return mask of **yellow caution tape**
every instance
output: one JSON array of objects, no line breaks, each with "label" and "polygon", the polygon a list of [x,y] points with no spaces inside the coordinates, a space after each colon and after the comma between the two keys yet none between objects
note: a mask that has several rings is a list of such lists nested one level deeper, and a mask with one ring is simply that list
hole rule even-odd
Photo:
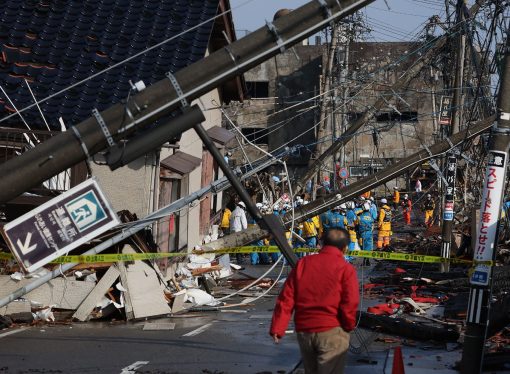
[{"label": "yellow caution tape", "polygon": [[[153,260],[174,257],[184,257],[193,254],[215,254],[219,255],[226,254],[247,254],[255,252],[260,253],[278,253],[279,249],[275,246],[246,246],[242,247],[227,248],[219,250],[201,251],[196,251],[189,253],[178,252],[164,253],[145,253],[123,254],[76,255],[59,257],[51,262],[55,264],[74,263],[96,263],[127,262],[145,260]],[[453,264],[463,264],[470,265],[475,264],[494,265],[494,261],[474,261],[462,259],[452,258],[448,260],[439,256],[432,256],[392,252],[372,251],[347,251],[346,256],[374,259],[423,263],[442,263],[449,262]],[[314,253],[318,252],[318,248],[296,248],[295,253]],[[14,258],[11,253],[0,253],[0,260],[10,260]]]}]

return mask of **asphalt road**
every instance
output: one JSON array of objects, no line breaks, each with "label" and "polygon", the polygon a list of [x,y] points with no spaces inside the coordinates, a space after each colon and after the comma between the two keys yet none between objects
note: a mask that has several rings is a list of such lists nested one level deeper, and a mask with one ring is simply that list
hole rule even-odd
[{"label": "asphalt road", "polygon": [[267,334],[274,300],[270,297],[244,313],[230,313],[208,312],[189,318],[168,318],[160,321],[177,323],[174,330],[158,331],[142,331],[144,323],[126,324],[90,323],[55,326],[47,326],[33,327],[5,336],[6,330],[0,332],[0,374],[15,373],[148,373],[288,373],[299,363],[299,352],[294,334],[289,334],[280,345],[274,345]]}]

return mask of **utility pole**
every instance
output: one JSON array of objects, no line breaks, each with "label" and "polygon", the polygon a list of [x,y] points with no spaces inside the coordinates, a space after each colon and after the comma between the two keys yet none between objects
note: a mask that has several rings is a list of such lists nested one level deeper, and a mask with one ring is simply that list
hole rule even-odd
[{"label": "utility pole", "polygon": [[[480,212],[480,217],[474,249],[474,261],[494,261],[496,257],[498,237],[499,218],[503,201],[510,144],[510,34],[507,30],[506,47],[502,73],[500,90],[497,104],[498,116],[497,126],[492,129],[489,145],[488,160],[485,177]],[[461,365],[461,374],[477,374],[482,372],[484,349],[490,311],[490,303],[492,291],[492,264],[478,264],[475,268],[470,280],[471,285],[468,305],[467,322]]]},{"label": "utility pole", "polygon": [[[343,134],[347,127],[348,122],[346,105],[347,101],[348,87],[347,82],[349,63],[349,52],[350,44],[353,39],[354,29],[353,18],[349,17],[352,23],[350,23],[343,28],[343,35],[340,35],[340,41],[338,57],[339,81],[341,96],[340,125],[338,129],[336,129],[333,141],[333,145],[339,134]],[[339,162],[341,167],[346,167],[346,158],[345,149],[344,146],[336,157]],[[335,172],[336,168],[334,168]]]},{"label": "utility pole", "polygon": [[[455,67],[455,77],[453,87],[453,100],[451,133],[458,133],[462,122],[463,100],[464,62],[465,56],[466,40],[464,22],[464,14],[465,0],[458,0],[457,5],[457,26],[460,30],[460,34],[457,38],[457,45]],[[451,255],[452,234],[454,215],[455,193],[455,188],[457,165],[457,157],[453,155],[449,155],[446,160],[446,179],[443,210],[442,239],[441,256],[445,259],[449,259]],[[440,272],[448,272],[451,264],[447,261],[440,264]]]},{"label": "utility pole", "polygon": [[0,203],[4,203],[40,184],[64,170],[126,139],[132,132],[168,115],[193,100],[215,88],[222,83],[244,72],[317,32],[329,24],[353,13],[374,1],[372,0],[323,0],[310,2],[239,40],[232,43],[174,74],[172,74],[130,97],[127,103],[119,103],[100,113],[96,111],[90,118],[53,137],[30,150],[0,165]]},{"label": "utility pole", "polygon": [[[331,111],[331,105],[334,99],[335,101],[334,95],[329,92],[331,88],[333,66],[335,59],[338,41],[339,31],[339,23],[332,24],[331,41],[326,55],[327,61],[323,56],[323,62],[326,61],[323,67],[323,72],[322,77],[323,81],[322,88],[322,98],[320,112],[320,120],[315,141],[319,142],[324,139],[325,139],[328,134],[333,134],[334,132],[332,128],[334,121],[330,117],[328,121],[327,113]],[[320,142],[317,146],[316,154],[321,155],[328,143]],[[321,179],[321,175],[320,171],[317,175],[317,183],[312,183],[313,186],[320,184]],[[315,193],[315,186],[313,190]],[[311,161],[313,164],[313,158]]]}]

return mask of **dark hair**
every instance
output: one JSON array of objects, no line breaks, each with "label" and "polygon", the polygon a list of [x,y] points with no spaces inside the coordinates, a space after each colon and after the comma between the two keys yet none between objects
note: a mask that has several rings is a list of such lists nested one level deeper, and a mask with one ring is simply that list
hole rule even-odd
[{"label": "dark hair", "polygon": [[[329,245],[334,246],[340,249],[340,250],[344,250],[348,245],[350,241],[350,235],[347,229],[341,228],[332,228],[325,231],[323,239],[323,245]],[[340,238],[336,234],[341,233]]]}]

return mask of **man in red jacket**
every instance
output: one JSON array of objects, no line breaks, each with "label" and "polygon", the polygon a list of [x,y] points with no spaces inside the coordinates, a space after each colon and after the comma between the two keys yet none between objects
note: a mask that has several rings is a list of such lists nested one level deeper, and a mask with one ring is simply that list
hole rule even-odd
[{"label": "man in red jacket", "polygon": [[302,258],[289,275],[277,300],[272,319],[270,333],[276,344],[283,337],[293,311],[296,331],[306,374],[336,374],[343,373],[349,344],[350,333],[356,326],[356,314],[359,302],[359,286],[355,269],[343,258],[351,237],[346,229],[329,229],[324,236],[324,245],[319,254]]}]

